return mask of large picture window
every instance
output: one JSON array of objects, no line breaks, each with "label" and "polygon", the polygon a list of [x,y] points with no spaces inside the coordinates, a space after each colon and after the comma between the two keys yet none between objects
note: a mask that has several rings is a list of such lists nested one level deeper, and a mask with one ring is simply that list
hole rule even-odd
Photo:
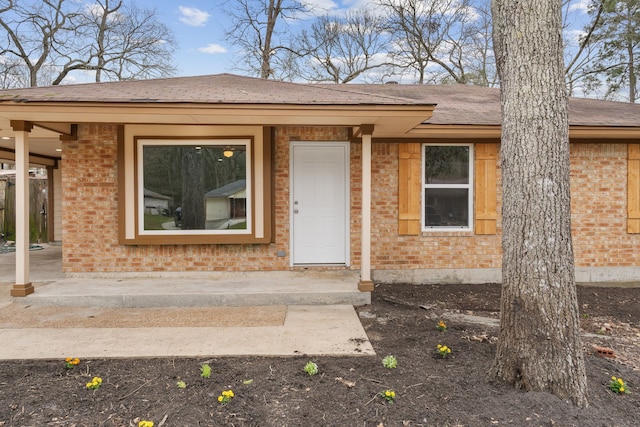
[{"label": "large picture window", "polygon": [[251,148],[251,141],[246,139],[213,139],[183,140],[137,139],[137,225],[139,235],[158,236],[183,235],[224,235],[251,234],[252,227]]},{"label": "large picture window", "polygon": [[424,230],[468,230],[472,229],[473,198],[471,177],[473,177],[473,156],[472,145],[440,145],[424,144],[423,149],[423,215],[422,222]]}]

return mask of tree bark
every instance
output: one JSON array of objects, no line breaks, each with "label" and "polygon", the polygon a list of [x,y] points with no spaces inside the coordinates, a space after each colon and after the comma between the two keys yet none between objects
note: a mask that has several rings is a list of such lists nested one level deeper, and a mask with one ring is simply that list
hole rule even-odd
[{"label": "tree bark", "polygon": [[182,229],[187,230],[200,230],[205,229],[205,217],[204,184],[203,163],[201,150],[190,147],[183,147],[181,150],[182,168],[182,203],[181,207],[182,215]]},{"label": "tree bark", "polygon": [[576,295],[571,230],[568,122],[568,111],[562,52],[561,13],[561,0],[537,1],[493,0],[494,44],[502,91],[502,130],[501,161],[503,185],[503,279],[501,303],[501,328],[491,377],[523,389],[550,392],[583,407],[588,406],[586,378]]}]

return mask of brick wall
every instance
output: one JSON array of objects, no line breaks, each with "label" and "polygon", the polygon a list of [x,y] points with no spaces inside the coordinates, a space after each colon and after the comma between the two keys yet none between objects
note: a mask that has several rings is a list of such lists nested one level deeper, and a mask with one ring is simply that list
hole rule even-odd
[{"label": "brick wall", "polygon": [[640,235],[627,233],[626,217],[627,213],[627,146],[623,144],[572,144],[571,153],[572,229],[576,267],[619,267],[640,266]]},{"label": "brick wall", "polygon": [[[199,245],[123,246],[118,241],[117,141],[115,125],[80,125],[77,141],[63,143],[62,175],[63,179],[63,270],[68,273],[176,272],[191,271],[220,271],[289,270],[289,140],[345,141],[349,138],[346,128],[325,128],[295,127],[278,129],[276,140],[276,195],[276,228],[275,243],[267,245]],[[276,253],[283,250],[288,256],[278,257]]]},{"label": "brick wall", "polygon": [[[486,268],[499,268],[501,260],[501,235],[475,235],[471,232],[425,232],[418,236],[398,236],[398,144],[374,143],[372,149],[373,164],[372,215],[372,268],[378,270],[397,270],[422,268],[455,269]],[[500,176],[498,172],[498,211],[500,211]],[[502,224],[498,218],[498,234]]]},{"label": "brick wall", "polygon": [[[627,173],[627,146],[623,144],[571,144],[572,231],[576,267],[623,267],[640,266],[640,235],[627,233],[626,221]],[[482,236],[464,232],[450,233],[424,233],[420,236],[397,236],[397,169],[397,144],[373,144],[373,194],[372,267],[379,270],[428,268],[449,269],[501,268],[501,221],[498,217],[498,235]],[[497,211],[501,212],[501,177],[498,170]]]},{"label": "brick wall", "polygon": [[[63,267],[65,272],[74,273],[284,270],[289,269],[289,141],[346,141],[349,135],[345,128],[284,127],[277,130],[275,145],[275,222],[275,243],[267,245],[219,245],[121,246],[118,240],[117,147],[116,125],[80,125],[78,141],[63,143]],[[577,267],[640,266],[640,251],[635,250],[640,242],[640,236],[626,233],[626,144],[571,144],[571,165],[574,249]],[[498,218],[498,235],[476,236],[472,232],[450,233],[424,233],[420,236],[397,236],[398,205],[398,144],[374,143],[372,171],[372,268],[377,270],[431,268],[448,269],[500,268],[501,240],[501,222]],[[360,263],[361,145],[355,143],[350,145],[351,157],[351,269],[358,269]],[[498,172],[498,212],[500,212],[500,176]],[[277,251],[284,251],[285,257],[277,257]]]}]

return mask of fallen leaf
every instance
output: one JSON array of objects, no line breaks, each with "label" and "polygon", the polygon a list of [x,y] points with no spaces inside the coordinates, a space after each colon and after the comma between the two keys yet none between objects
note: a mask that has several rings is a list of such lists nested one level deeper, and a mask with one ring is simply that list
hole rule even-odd
[{"label": "fallen leaf", "polygon": [[345,380],[341,377],[336,377],[335,380],[345,385],[350,388],[355,387],[356,383],[354,382],[349,381]]}]

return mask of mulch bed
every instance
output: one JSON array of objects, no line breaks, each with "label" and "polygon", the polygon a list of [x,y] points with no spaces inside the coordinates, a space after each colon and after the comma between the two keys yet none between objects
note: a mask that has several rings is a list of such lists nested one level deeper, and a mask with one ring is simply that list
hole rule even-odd
[{"label": "mulch bed", "polygon": [[[372,305],[358,308],[363,325],[377,353],[376,357],[314,357],[302,356],[286,358],[234,357],[203,359],[82,360],[74,369],[66,369],[62,360],[38,361],[29,360],[0,362],[0,426],[137,426],[140,420],[152,420],[158,426],[485,426],[503,425],[526,426],[636,426],[640,423],[640,373],[637,362],[640,334],[640,289],[598,288],[579,287],[579,292],[590,397],[590,408],[579,409],[547,393],[528,392],[489,382],[486,374],[494,357],[497,328],[453,320],[448,321],[446,332],[436,330],[437,321],[454,313],[497,318],[500,289],[498,285],[435,286],[379,285],[374,293]],[[632,394],[616,395],[607,388],[611,376],[623,377]],[[310,359],[319,365],[319,375],[309,376],[302,370]],[[85,385],[94,375],[103,378],[102,387],[89,391]],[[232,389],[236,396],[222,406],[217,400],[222,391]],[[451,347],[452,353],[444,359],[435,354],[437,343]],[[616,358],[600,357],[594,349],[595,345],[612,349]],[[393,354],[399,363],[395,369],[384,368],[382,358]],[[200,377],[200,366],[207,364],[213,369],[210,378]],[[392,404],[380,395],[386,390],[394,390],[396,398]],[[177,387],[179,381],[186,383],[186,388]]]}]

